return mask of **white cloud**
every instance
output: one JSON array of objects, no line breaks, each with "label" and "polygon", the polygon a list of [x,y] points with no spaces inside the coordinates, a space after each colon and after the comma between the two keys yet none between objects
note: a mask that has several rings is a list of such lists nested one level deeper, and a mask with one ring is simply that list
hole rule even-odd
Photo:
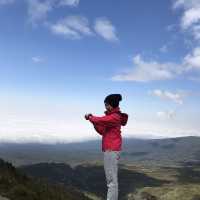
[{"label": "white cloud", "polygon": [[191,54],[186,55],[184,59],[184,63],[188,69],[192,69],[192,68],[196,69],[200,69],[200,47],[196,48],[195,48]]},{"label": "white cloud", "polygon": [[158,80],[166,80],[175,78],[177,75],[182,73],[182,66],[178,65],[174,63],[160,63],[156,61],[144,61],[142,57],[138,53],[133,59],[134,68],[128,72],[127,72],[123,74],[117,75],[112,78],[112,80],[123,81],[137,81],[144,82]]},{"label": "white cloud", "polygon": [[109,41],[117,41],[119,40],[116,34],[116,29],[112,24],[110,21],[105,18],[100,18],[95,21],[95,25],[94,28],[97,33],[98,34],[105,39]]},{"label": "white cloud", "polygon": [[66,26],[62,24],[58,23],[51,26],[51,31],[56,34],[59,35],[63,36],[67,38],[74,39],[80,39],[81,37],[79,33],[73,30],[67,26]]},{"label": "white cloud", "polygon": [[175,9],[180,8],[182,8],[184,11],[181,20],[181,26],[183,30],[189,30],[193,35],[195,39],[199,40],[200,38],[200,27],[199,29],[200,21],[200,0],[175,0],[174,7]]},{"label": "white cloud", "polygon": [[44,1],[36,0],[27,0],[28,6],[28,10],[29,20],[32,24],[36,24],[39,21],[43,20],[47,17],[47,13],[51,11],[53,8],[53,1],[47,1],[49,0]]},{"label": "white cloud", "polygon": [[44,61],[41,57],[35,56],[37,57],[32,57],[32,61],[36,63],[40,63]]},{"label": "white cloud", "polygon": [[[148,121],[138,120],[136,124],[135,122],[135,118],[132,122],[131,119],[125,128],[126,130],[124,133],[125,136],[143,138],[162,138],[179,137],[195,135],[196,136],[200,136],[200,128],[198,124],[197,123],[195,127],[194,124],[190,123],[190,120],[186,117],[185,121],[178,122],[177,118],[178,116],[174,118],[172,119],[174,120],[164,120],[163,116],[162,117],[163,120],[155,119],[157,120],[153,121],[147,120]],[[158,120],[159,120],[159,124],[158,121]]]},{"label": "white cloud", "polygon": [[36,24],[39,22],[44,20],[47,16],[49,12],[60,6],[69,6],[73,7],[78,6],[79,2],[79,0],[26,0],[28,6],[28,10],[29,20],[31,23]]},{"label": "white cloud", "polygon": [[188,28],[192,25],[198,22],[199,22],[200,18],[200,7],[196,7],[198,8],[193,8],[186,10],[182,18],[182,28],[184,29]]},{"label": "white cloud", "polygon": [[64,38],[75,39],[80,39],[83,35],[89,36],[93,35],[92,31],[90,29],[88,20],[84,17],[80,16],[69,16],[59,21],[55,24],[50,25],[50,28],[53,33],[59,35],[66,37]]},{"label": "white cloud", "polygon": [[157,116],[162,119],[173,119],[176,115],[176,114],[174,110],[170,110],[168,111],[161,111],[157,112]]},{"label": "white cloud", "polygon": [[5,5],[14,3],[15,0],[0,0],[0,5]]},{"label": "white cloud", "polygon": [[[51,31],[55,34],[63,36],[66,38],[73,39],[79,39],[83,37],[84,36],[93,36],[94,34],[89,25],[89,23],[88,19],[82,16],[69,16],[65,18],[58,21],[57,23],[49,25]],[[97,19],[95,25],[95,31],[105,39],[109,41],[117,41],[118,39],[115,34],[115,29],[109,21],[104,19]]]},{"label": "white cloud", "polygon": [[77,6],[79,5],[79,0],[60,0],[59,5],[64,6],[74,6],[72,7]]},{"label": "white cloud", "polygon": [[[33,26],[37,26],[38,24],[42,23],[48,27],[49,27],[51,31],[55,34],[63,36],[66,38],[73,39],[79,39],[83,37],[84,36],[91,36],[95,34],[92,30],[89,25],[88,19],[84,17],[80,16],[69,16],[65,18],[60,20],[56,23],[54,23],[48,22],[47,18],[49,13],[55,9],[62,6],[66,6],[75,7],[79,5],[80,0],[25,0],[26,4],[27,4],[28,20]],[[96,32],[98,34],[106,40],[111,41],[119,41],[116,34],[116,29],[113,25],[108,19],[104,18],[99,18],[95,20],[94,29]],[[12,3],[16,0],[0,0],[0,4],[5,4]]]},{"label": "white cloud", "polygon": [[[197,47],[193,49],[193,51],[185,56],[179,63],[169,62],[160,62],[153,60],[146,61],[142,58],[140,54],[136,55],[133,60],[134,67],[130,70],[112,77],[112,80],[121,81],[135,81],[144,82],[160,80],[168,80],[177,78],[183,76],[192,81],[190,74],[194,72],[194,69],[199,70],[200,68],[200,49],[197,42]],[[196,40],[200,41],[200,0],[174,0],[174,9],[183,9],[183,14],[181,20],[181,26],[184,31],[188,30]],[[166,52],[168,47],[169,46],[165,45],[160,48],[160,52]],[[169,26],[170,31],[172,26]],[[196,75],[195,79],[199,78]]]},{"label": "white cloud", "polygon": [[[140,54],[136,55],[133,59],[133,68],[112,77],[112,80],[117,81],[131,81],[144,82],[153,81],[166,80],[170,80],[175,79],[179,77],[184,76],[189,80],[194,80],[194,78],[191,78],[191,74],[189,73],[194,73],[194,70],[200,70],[200,47],[195,47],[197,48],[194,48],[192,53],[187,54],[182,60],[180,64],[175,63],[171,62],[167,62],[161,63],[154,60],[145,61],[141,56]],[[195,79],[199,79],[196,75]],[[163,51],[165,50],[164,48]]]},{"label": "white cloud", "polygon": [[87,19],[87,18],[80,16],[69,16],[59,21],[55,24],[50,25],[50,28],[52,32],[58,35],[64,36],[64,37],[72,39],[80,39],[83,35],[89,36],[93,35],[92,31],[90,30],[89,23]]},{"label": "white cloud", "polygon": [[42,142],[49,143],[64,142],[68,142],[91,139],[100,139],[100,137],[95,131],[92,125],[84,119],[85,110],[86,109],[82,107],[73,103],[68,102],[63,104],[61,102],[57,103],[54,103],[35,98],[33,102],[29,97],[28,99],[20,97],[20,99],[13,97],[14,101],[10,101],[5,99],[5,102],[1,100],[0,107],[0,142],[4,142],[8,141],[15,142]]},{"label": "white cloud", "polygon": [[174,5],[173,5],[175,9],[178,8],[184,7],[182,8],[186,9],[189,9],[194,7],[198,7],[200,2],[199,0],[174,0]]},{"label": "white cloud", "polygon": [[[174,0],[174,8],[177,9],[182,9],[183,13],[181,17],[181,27],[184,32],[190,33],[192,37],[192,41],[189,41],[193,48],[193,50],[185,56],[182,60],[182,65],[184,68],[186,73],[187,72],[193,72],[195,69],[198,70],[200,69],[200,49],[199,45],[200,39],[200,0]],[[196,80],[200,78],[197,76],[189,76],[188,79],[191,80]],[[197,46],[195,48],[194,46],[193,39],[194,40],[198,42],[194,44]]]},{"label": "white cloud", "polygon": [[[63,101],[49,101],[49,97],[29,96],[30,95],[24,96],[18,93],[17,98],[13,93],[9,95],[2,93],[0,105],[0,142],[4,142],[8,141],[13,142],[43,142],[47,143],[66,142],[78,141],[90,139],[102,139],[95,131],[92,125],[84,119],[84,114],[89,110],[97,111],[98,114],[102,113],[101,106],[99,107],[91,102],[84,106],[80,105],[76,102],[64,99]],[[123,133],[124,137],[130,136],[135,137],[144,138],[152,136],[153,137],[171,137],[197,134],[196,135],[200,136],[200,126],[198,118],[191,112],[184,112],[183,115],[178,115],[173,118],[173,120],[165,120],[167,116],[162,115],[161,119],[158,119],[156,115],[149,116],[144,113],[142,118],[130,111],[130,120],[126,127],[123,127]],[[171,112],[168,116],[172,116],[172,112],[167,110],[166,112]],[[197,114],[199,111],[197,108]]]},{"label": "white cloud", "polygon": [[157,89],[152,91],[149,93],[162,99],[172,100],[170,101],[172,101],[179,104],[183,104],[183,99],[186,95],[186,93],[182,92],[178,92],[174,93],[169,91],[164,91]]}]

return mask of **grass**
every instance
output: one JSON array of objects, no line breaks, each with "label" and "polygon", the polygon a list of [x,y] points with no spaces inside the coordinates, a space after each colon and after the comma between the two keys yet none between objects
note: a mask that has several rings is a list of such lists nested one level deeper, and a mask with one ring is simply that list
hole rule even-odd
[{"label": "grass", "polygon": [[200,200],[200,177],[199,170],[200,172],[200,167],[192,167],[188,168],[182,167],[184,168],[178,167],[153,167],[151,168],[143,166],[127,166],[128,169],[133,171],[142,172],[147,175],[153,178],[155,178],[161,180],[167,180],[171,182],[169,183],[163,184],[159,186],[149,186],[138,188],[134,191],[128,195],[126,199],[131,200],[140,200],[144,198],[140,198],[145,195],[143,194],[149,195],[149,197],[145,199],[156,200]]},{"label": "grass", "polygon": [[200,195],[200,185],[196,184],[187,184],[183,185],[179,184],[181,185],[176,185],[157,187],[145,187],[137,191],[135,196],[137,200],[137,198],[143,193],[146,192],[157,197],[158,200],[193,200],[194,196]]}]

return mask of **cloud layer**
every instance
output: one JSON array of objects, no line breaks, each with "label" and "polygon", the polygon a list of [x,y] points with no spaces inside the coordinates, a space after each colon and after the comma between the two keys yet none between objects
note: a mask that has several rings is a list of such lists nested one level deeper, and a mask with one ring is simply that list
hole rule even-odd
[{"label": "cloud layer", "polygon": [[195,39],[200,40],[200,1],[198,0],[175,0],[174,4],[174,8],[177,9],[183,9],[183,13],[181,19],[181,27],[183,30],[187,30],[192,33]]},{"label": "cloud layer", "polygon": [[[58,20],[54,23],[48,21],[48,17],[49,13],[60,7],[67,6],[73,8],[79,6],[79,0],[24,0],[27,6],[28,20],[33,26],[44,25],[50,29],[52,33],[62,36],[66,39],[80,39],[86,36],[93,36],[97,34],[104,39],[110,42],[115,42],[119,40],[116,34],[116,29],[112,22],[105,17],[94,19],[94,25],[92,26],[89,25],[89,21],[86,17],[78,15],[69,15]],[[16,0],[0,0],[0,5],[4,5],[9,4],[16,2]]]},{"label": "cloud layer", "polygon": [[[128,70],[130,71],[123,72],[112,77],[112,80],[117,81],[131,81],[146,82],[153,81],[170,80],[179,78],[183,77],[189,80],[200,80],[200,47],[199,43],[196,43],[191,51],[186,54],[179,63],[171,62],[159,62],[155,60],[151,60],[147,61],[143,59],[141,55],[139,54],[133,57],[133,67]],[[192,34],[192,39],[196,40],[200,43],[200,0],[174,0],[173,7],[175,11],[182,8],[183,12],[181,19],[180,25],[183,32],[185,35],[185,30]],[[162,52],[167,52],[167,46],[165,45],[159,50]],[[191,73],[195,74],[191,76]],[[196,75],[197,71],[197,77]]]},{"label": "cloud layer", "polygon": [[167,80],[175,78],[177,75],[181,74],[183,70],[182,66],[179,65],[175,63],[160,63],[156,61],[152,60],[150,61],[146,61],[142,58],[140,54],[139,54],[133,57],[133,63],[134,67],[128,72],[112,77],[112,80],[121,81],[134,81],[145,82],[159,80]]},{"label": "cloud layer", "polygon": [[174,118],[176,114],[174,110],[170,110],[168,111],[161,111],[157,112],[157,116],[162,119],[173,119]]},{"label": "cloud layer", "polygon": [[150,94],[154,96],[159,97],[159,98],[169,100],[174,102],[178,104],[183,104],[183,99],[186,95],[185,93],[181,92],[175,92],[177,93],[173,92],[175,93],[166,90],[166,91],[158,89],[156,89],[150,92]]}]

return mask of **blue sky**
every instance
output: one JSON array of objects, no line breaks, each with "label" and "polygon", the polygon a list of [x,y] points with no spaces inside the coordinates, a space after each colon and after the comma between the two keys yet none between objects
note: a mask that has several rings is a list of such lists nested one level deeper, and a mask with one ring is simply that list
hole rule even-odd
[{"label": "blue sky", "polygon": [[122,111],[126,112],[130,115],[128,125],[122,129],[124,137],[158,138],[163,137],[174,137],[190,135],[200,135],[200,127],[198,120],[200,113],[199,103],[200,97],[200,0],[166,0],[162,1],[128,0],[124,1],[104,0],[99,1],[78,0],[0,0],[0,124],[0,141],[13,141],[62,142],[91,139],[100,139],[91,126],[83,117],[85,113],[91,113],[102,116],[104,109],[103,99],[110,93],[121,93],[123,97],[120,107]]}]

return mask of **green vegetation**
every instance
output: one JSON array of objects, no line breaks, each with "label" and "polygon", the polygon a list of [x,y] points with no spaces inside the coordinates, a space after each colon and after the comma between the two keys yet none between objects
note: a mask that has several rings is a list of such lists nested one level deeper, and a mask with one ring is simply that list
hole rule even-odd
[{"label": "green vegetation", "polygon": [[[146,139],[123,138],[123,150],[121,154],[121,163],[126,164],[136,165],[139,163],[146,166],[181,166],[185,162],[199,162],[200,158],[200,137],[189,136],[187,137],[174,138],[160,139]],[[43,162],[51,162],[66,163],[75,166],[86,162],[93,163],[97,162],[102,164],[101,140],[95,140],[93,141],[88,141],[76,143],[71,143],[67,144],[63,143],[51,144],[27,143],[22,144],[8,143],[0,143],[0,157],[10,162],[15,166],[25,165]]]},{"label": "green vegetation", "polygon": [[[119,200],[198,200],[200,193],[200,166],[181,167],[177,166],[171,167],[145,166],[137,164],[139,165],[120,165],[119,172]],[[71,185],[83,191],[90,199],[99,200],[105,199],[107,190],[103,166],[90,164],[79,165],[71,169],[68,165],[64,165],[60,163],[40,163],[19,168],[28,174],[33,175],[36,177],[42,177],[51,182],[57,183],[61,182],[67,186]],[[46,169],[45,174],[43,169]]]},{"label": "green vegetation", "polygon": [[[17,169],[9,163],[0,160],[0,195],[8,197],[15,200],[35,200],[33,199],[42,200],[86,199],[101,200],[106,199],[106,191],[107,193],[106,181],[103,166],[103,155],[100,148],[100,142],[90,141],[89,142],[73,144],[60,144],[52,145],[32,144],[0,145],[0,155],[18,165]],[[183,137],[181,138],[175,138],[151,140],[144,140],[130,139],[124,141],[124,146],[119,165],[119,200],[200,200],[200,137]]]},{"label": "green vegetation", "polygon": [[29,177],[18,170],[9,163],[4,161],[0,158],[0,194],[10,199],[11,200],[76,200],[78,199],[83,200],[87,200],[91,199],[87,197],[82,193],[73,187],[67,186],[69,187],[67,187],[62,184],[56,184],[58,185],[47,183],[47,182],[43,180],[38,178],[36,179]]},{"label": "green vegetation", "polygon": [[187,200],[200,200],[200,166],[198,167],[159,167],[155,168],[155,167],[150,168],[138,166],[134,166],[134,167],[129,166],[128,168],[131,170],[143,172],[149,176],[153,177],[160,180],[167,180],[171,182],[159,186],[153,187],[149,186],[140,188],[137,188],[136,191],[127,195],[127,199],[132,200]]},{"label": "green vegetation", "polygon": [[[28,166],[20,167],[21,170],[30,175],[34,175],[36,177],[42,177],[53,183],[59,183],[61,182],[67,186],[73,185],[75,187],[80,189],[85,192],[94,194],[99,197],[105,199],[107,190],[105,176],[103,166],[99,165],[100,166],[92,165],[78,165],[73,169],[66,165],[65,167],[59,163],[41,163]],[[165,183],[169,183],[169,181],[156,179],[145,174],[140,172],[127,169],[123,168],[119,168],[119,177],[120,199],[124,198],[127,194],[134,191],[134,189],[143,187],[148,186],[159,186]],[[44,174],[44,168],[46,172]]]}]

